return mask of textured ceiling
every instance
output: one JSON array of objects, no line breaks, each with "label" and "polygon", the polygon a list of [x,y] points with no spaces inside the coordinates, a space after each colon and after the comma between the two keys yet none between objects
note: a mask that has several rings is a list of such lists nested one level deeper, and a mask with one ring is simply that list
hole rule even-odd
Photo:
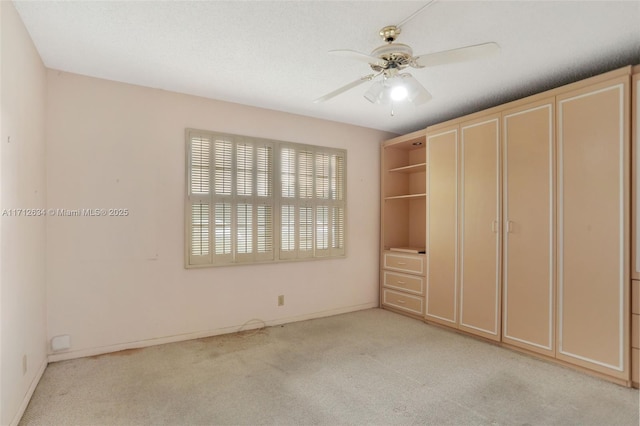
[{"label": "textured ceiling", "polygon": [[491,41],[502,47],[500,55],[476,61],[410,71],[432,93],[433,99],[423,106],[399,108],[392,117],[388,106],[370,104],[363,96],[369,82],[324,103],[314,104],[312,100],[371,72],[367,64],[327,54],[331,49],[353,49],[367,54],[383,43],[377,33],[383,26],[398,24],[428,2],[392,1],[147,1],[13,1],[47,67],[69,72],[348,123],[398,133],[406,132],[626,65],[640,63],[640,1],[437,1],[403,25],[398,42],[412,46],[414,54],[423,54]]}]

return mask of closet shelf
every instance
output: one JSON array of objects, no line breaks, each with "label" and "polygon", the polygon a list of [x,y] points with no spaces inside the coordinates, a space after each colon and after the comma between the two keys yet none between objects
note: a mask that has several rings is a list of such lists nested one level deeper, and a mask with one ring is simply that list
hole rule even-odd
[{"label": "closet shelf", "polygon": [[418,194],[411,194],[394,196],[390,196],[383,198],[386,200],[408,199],[415,199],[424,198],[426,197],[426,193],[420,193]]},{"label": "closet shelf", "polygon": [[426,171],[426,162],[415,164],[395,168],[387,170],[390,172],[397,173],[413,173]]}]

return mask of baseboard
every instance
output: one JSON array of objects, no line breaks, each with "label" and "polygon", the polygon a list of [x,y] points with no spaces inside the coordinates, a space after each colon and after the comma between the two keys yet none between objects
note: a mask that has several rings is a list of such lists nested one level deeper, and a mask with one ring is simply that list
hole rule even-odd
[{"label": "baseboard", "polygon": [[17,426],[19,423],[29,403],[38,384],[41,379],[48,364],[48,360],[44,359],[40,365],[39,369],[33,379],[28,389],[18,410],[18,411],[9,425],[12,426]]},{"label": "baseboard", "polygon": [[146,347],[189,340],[203,338],[272,326],[320,318],[379,307],[377,302],[371,302],[369,303],[334,309],[296,316],[279,318],[268,321],[264,321],[258,318],[249,320],[242,324],[210,330],[169,336],[100,347],[71,351],[67,351],[60,353],[50,353],[48,357],[48,362],[54,362],[99,355],[126,350]]}]

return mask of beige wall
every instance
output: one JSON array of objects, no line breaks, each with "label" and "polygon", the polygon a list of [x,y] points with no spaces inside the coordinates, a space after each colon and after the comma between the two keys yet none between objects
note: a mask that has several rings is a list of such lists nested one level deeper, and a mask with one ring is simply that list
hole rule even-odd
[{"label": "beige wall", "polygon": [[[46,365],[47,355],[45,317],[45,217],[0,216],[0,424],[7,425],[18,421]],[[41,208],[45,207],[45,90],[46,74],[44,66],[11,2],[1,1],[0,6],[1,49],[0,92],[1,108],[0,137],[0,211],[7,209]],[[27,372],[23,373],[23,356],[27,359]]]},{"label": "beige wall", "polygon": [[[48,338],[69,333],[72,344],[70,351],[52,354],[51,361],[138,346],[238,330],[243,324],[258,325],[261,321],[272,324],[377,306],[379,205],[379,142],[390,135],[382,132],[320,120],[49,70],[47,77],[47,207],[56,209],[129,208],[131,216],[118,218],[74,217],[47,217],[47,240]],[[185,270],[183,266],[184,234],[185,128],[196,128],[348,149],[348,255],[346,259]],[[277,307],[277,295],[285,294],[285,306]]]},{"label": "beige wall", "polygon": [[[0,210],[35,209],[129,208],[131,215],[125,218],[1,216],[0,224],[0,424],[16,424],[49,361],[238,330],[244,328],[323,316],[377,305],[379,142],[392,135],[368,129],[58,72],[46,70],[11,2],[0,2],[1,35]],[[183,268],[184,129],[189,127],[342,148],[348,150],[348,256],[344,259],[191,270]],[[51,354],[48,342],[53,336],[70,334],[71,350]],[[277,295],[285,294],[285,306],[277,307]]]}]

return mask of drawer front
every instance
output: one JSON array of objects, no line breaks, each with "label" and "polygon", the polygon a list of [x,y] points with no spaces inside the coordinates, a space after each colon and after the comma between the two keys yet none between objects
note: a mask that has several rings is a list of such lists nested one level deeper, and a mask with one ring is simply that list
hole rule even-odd
[{"label": "drawer front", "polygon": [[632,280],[632,289],[631,293],[632,297],[632,313],[636,314],[640,314],[640,281],[636,280]]},{"label": "drawer front", "polygon": [[424,256],[413,256],[390,253],[384,253],[384,269],[391,269],[406,272],[420,274],[424,274]]},{"label": "drawer front", "polygon": [[392,272],[384,271],[384,286],[390,288],[407,292],[419,295],[424,295],[424,278],[419,276],[415,276]]},{"label": "drawer front", "polygon": [[631,329],[632,333],[631,346],[635,348],[640,348],[640,315],[636,314],[633,314],[632,317]]},{"label": "drawer front", "polygon": [[423,300],[422,298],[398,292],[392,290],[384,289],[383,296],[383,304],[391,306],[402,310],[420,315],[423,315]]}]

